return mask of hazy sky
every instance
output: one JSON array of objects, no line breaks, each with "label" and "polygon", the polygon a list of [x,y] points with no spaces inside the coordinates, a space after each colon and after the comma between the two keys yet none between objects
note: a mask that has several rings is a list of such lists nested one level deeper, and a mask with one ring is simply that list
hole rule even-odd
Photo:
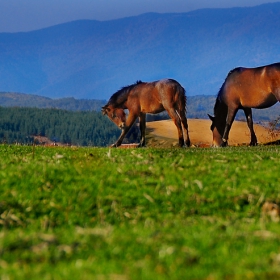
[{"label": "hazy sky", "polygon": [[280,0],[201,0],[0,0],[0,32],[9,32],[28,31],[50,26],[57,24],[80,19],[84,19],[107,20],[137,15],[148,12],[170,13],[177,12],[186,12],[202,8],[217,8],[236,7],[253,6],[265,3],[274,2],[280,2]]}]

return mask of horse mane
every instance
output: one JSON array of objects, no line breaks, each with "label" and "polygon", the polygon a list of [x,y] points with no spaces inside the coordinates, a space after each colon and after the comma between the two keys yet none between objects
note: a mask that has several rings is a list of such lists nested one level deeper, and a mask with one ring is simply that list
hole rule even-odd
[{"label": "horse mane", "polygon": [[217,114],[217,111],[221,103],[221,101],[220,97],[222,93],[224,85],[224,82],[218,93],[216,99],[214,107],[214,116],[218,115]]},{"label": "horse mane", "polygon": [[221,87],[217,95],[216,102],[214,108],[214,110],[216,106],[217,108],[219,101],[221,104],[221,100],[220,98],[223,92],[225,84],[226,83],[228,78],[234,73],[238,71],[241,71],[242,69],[242,67],[237,67],[229,71],[227,77],[226,77],[224,82]]},{"label": "horse mane", "polygon": [[225,80],[232,74],[235,72],[239,71],[243,68],[241,67],[237,67],[229,71],[227,76]]},{"label": "horse mane", "polygon": [[221,101],[221,96],[222,96],[225,84],[227,81],[227,80],[232,74],[240,69],[240,67],[236,67],[238,68],[235,68],[229,71],[227,76],[224,81],[217,95],[216,100],[214,107],[214,116],[216,116],[218,112],[221,108],[222,100]]},{"label": "horse mane", "polygon": [[123,104],[127,99],[129,92],[138,85],[144,83],[140,80],[137,80],[134,84],[126,86],[123,87],[112,95],[109,100],[107,104],[108,105],[112,104],[116,107]]}]

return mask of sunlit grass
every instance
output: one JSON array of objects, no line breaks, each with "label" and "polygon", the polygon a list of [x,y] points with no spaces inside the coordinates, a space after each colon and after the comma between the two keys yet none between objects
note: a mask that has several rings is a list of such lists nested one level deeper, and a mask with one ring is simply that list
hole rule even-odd
[{"label": "sunlit grass", "polygon": [[69,148],[52,148],[0,145],[0,180],[1,187],[0,210],[0,275],[9,279],[226,279],[277,279],[280,274],[280,224],[262,215],[262,204],[266,201],[280,202],[279,155],[280,147],[238,147],[222,149],[149,149]]}]

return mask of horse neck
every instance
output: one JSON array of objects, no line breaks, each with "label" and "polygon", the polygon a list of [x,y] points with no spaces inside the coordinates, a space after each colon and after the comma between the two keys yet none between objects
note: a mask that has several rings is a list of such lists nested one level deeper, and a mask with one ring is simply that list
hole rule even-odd
[{"label": "horse neck", "polygon": [[110,105],[116,108],[124,107],[123,106],[124,104],[127,100],[129,93],[128,89],[127,91],[125,91],[117,93],[111,97],[109,101],[108,100],[108,105]]}]

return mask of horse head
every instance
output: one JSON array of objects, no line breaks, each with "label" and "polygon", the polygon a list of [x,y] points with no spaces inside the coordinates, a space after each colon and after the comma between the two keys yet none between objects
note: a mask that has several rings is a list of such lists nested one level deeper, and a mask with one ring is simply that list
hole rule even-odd
[{"label": "horse head", "polygon": [[225,125],[226,124],[222,124],[217,117],[214,117],[208,114],[209,119],[212,121],[211,127],[210,128],[213,134],[213,139],[212,146],[215,147],[222,147],[227,146],[227,141],[223,139],[223,133]]},{"label": "horse head", "polygon": [[102,107],[102,111],[103,115],[107,115],[110,120],[116,124],[119,128],[124,129],[126,126],[126,113],[125,115],[124,109],[120,108],[113,108],[113,107],[109,105],[106,105]]}]

